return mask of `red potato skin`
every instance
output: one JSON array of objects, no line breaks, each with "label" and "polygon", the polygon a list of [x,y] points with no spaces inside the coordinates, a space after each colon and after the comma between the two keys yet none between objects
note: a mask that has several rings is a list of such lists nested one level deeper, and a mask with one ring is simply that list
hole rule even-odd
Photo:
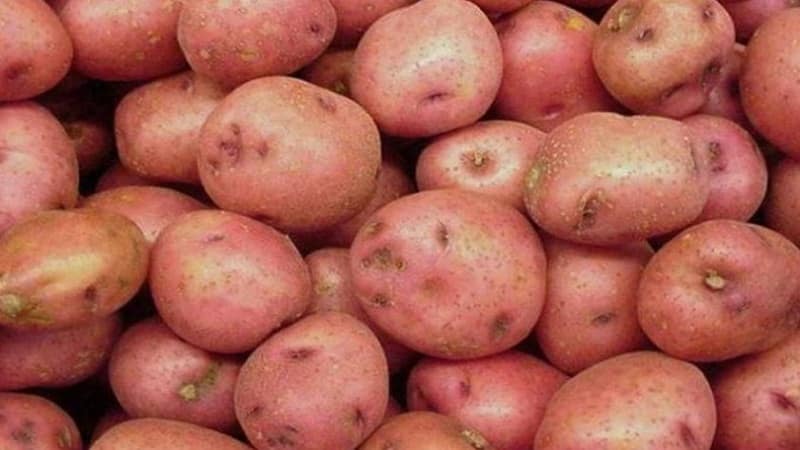
[{"label": "red potato skin", "polygon": [[524,353],[511,351],[485,358],[465,361],[450,361],[425,358],[417,364],[409,375],[407,392],[409,408],[413,410],[429,410],[447,415],[478,431],[498,450],[530,450],[547,404],[552,396],[569,377],[549,365]]},{"label": "red potato skin", "polygon": [[743,42],[747,41],[755,31],[759,27],[772,16],[781,11],[788,8],[800,6],[800,1],[796,0],[746,0],[742,1],[729,2],[724,5],[731,17],[735,26],[737,39]]},{"label": "red potato skin", "polygon": [[636,308],[637,302],[637,291],[642,271],[653,254],[652,248],[645,242],[636,242],[615,247],[595,247],[572,243],[549,237],[544,240],[548,260],[547,297],[543,311],[534,331],[536,341],[549,361],[556,367],[569,374],[575,374],[599,362],[624,353],[648,348],[648,341],[639,324]]},{"label": "red potato skin", "polygon": [[78,165],[81,175],[88,175],[94,173],[103,166],[112,155],[114,147],[114,140],[113,133],[108,125],[97,119],[77,119],[73,120],[63,120],[62,124],[74,147],[78,161]]},{"label": "red potato skin", "polygon": [[91,446],[89,450],[174,450],[178,449],[207,450],[253,450],[251,447],[229,436],[210,429],[187,423],[165,419],[144,418],[125,421],[109,429]]},{"label": "red potato skin", "polygon": [[503,80],[494,105],[494,111],[500,117],[526,123],[547,132],[569,119],[578,115],[594,111],[615,111],[621,108],[607,91],[598,77],[592,61],[592,50],[597,24],[581,13],[564,5],[549,1],[537,1],[505,17],[496,24],[503,50]]},{"label": "red potato skin", "polygon": [[770,228],[780,233],[797,245],[800,246],[800,204],[800,163],[790,158],[784,158],[770,169],[769,186],[769,192],[764,207],[764,222]]},{"label": "red potato skin", "polygon": [[349,79],[352,66],[354,50],[350,49],[340,49],[326,52],[306,67],[300,72],[300,76],[307,81],[318,86],[323,87],[346,97],[350,97]]},{"label": "red potato skin", "polygon": [[351,48],[356,46],[364,33],[376,20],[392,11],[412,4],[416,0],[329,0],[336,11],[337,18],[336,33],[332,42],[332,46],[343,48]]},{"label": "red potato skin", "polygon": [[532,0],[469,0],[477,5],[488,14],[505,14],[510,13],[523,7],[532,2]]},{"label": "red potato skin", "polygon": [[57,405],[42,397],[26,394],[4,392],[0,394],[0,415],[4,420],[0,422],[0,447],[4,450],[79,450],[83,449],[80,435],[75,423],[71,417]]},{"label": "red potato skin", "polygon": [[0,16],[4,19],[0,25],[0,36],[4,43],[0,55],[0,102],[18,101],[32,98],[54,87],[68,72],[73,56],[73,47],[69,36],[53,10],[43,0],[16,0],[0,2]]},{"label": "red potato skin", "polygon": [[745,46],[737,43],[720,70],[720,82],[709,92],[708,101],[697,113],[719,116],[726,118],[738,124],[748,130],[752,128],[742,106],[740,94],[739,79],[745,52]]},{"label": "red potato skin", "polygon": [[385,423],[359,447],[359,450],[382,450],[386,449],[399,450],[496,450],[478,431],[459,423],[456,419],[441,414],[425,411],[415,411],[398,415]]},{"label": "red potato skin", "polygon": [[132,172],[116,160],[103,173],[99,178],[94,191],[95,193],[127,186],[152,186],[157,184],[158,182],[136,174]]},{"label": "red potato skin", "polygon": [[106,431],[119,424],[132,419],[131,417],[118,406],[114,406],[105,412],[98,420],[93,430],[90,442],[93,443],[99,439]]}]

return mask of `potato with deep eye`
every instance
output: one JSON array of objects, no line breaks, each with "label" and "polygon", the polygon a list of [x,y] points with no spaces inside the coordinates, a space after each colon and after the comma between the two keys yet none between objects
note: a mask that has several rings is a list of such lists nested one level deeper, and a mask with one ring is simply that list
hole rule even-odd
[{"label": "potato with deep eye", "polygon": [[7,450],[81,450],[83,447],[80,434],[74,421],[61,407],[43,397],[28,394],[5,392],[0,392],[0,415],[4,420],[0,421],[0,448]]}]

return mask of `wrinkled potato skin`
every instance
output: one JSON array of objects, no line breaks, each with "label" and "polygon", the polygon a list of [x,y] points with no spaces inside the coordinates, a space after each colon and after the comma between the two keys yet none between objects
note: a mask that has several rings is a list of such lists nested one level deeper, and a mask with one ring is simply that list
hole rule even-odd
[{"label": "wrinkled potato skin", "polygon": [[800,163],[790,158],[785,158],[770,169],[769,192],[764,207],[764,216],[765,224],[770,228],[784,235],[796,245],[800,246],[800,205]]},{"label": "wrinkled potato skin", "polygon": [[383,450],[387,449],[398,450],[492,450],[496,449],[481,435],[475,430],[460,424],[457,420],[447,416],[427,411],[415,411],[395,416],[384,424],[360,446],[358,450]]},{"label": "wrinkled potato skin", "polygon": [[251,447],[229,436],[210,429],[187,423],[164,419],[144,418],[126,421],[109,429],[91,446],[89,450],[174,450],[178,449],[207,450],[253,450]]},{"label": "wrinkled potato skin", "polygon": [[412,4],[415,0],[330,0],[337,14],[337,20],[336,33],[331,44],[336,47],[347,48],[355,47],[364,33],[376,20],[392,11]]},{"label": "wrinkled potato skin", "polygon": [[342,50],[331,50],[323,54],[312,63],[307,66],[301,71],[300,76],[307,81],[318,86],[323,87],[343,96],[350,97],[349,79],[354,55],[354,50],[350,49]]},{"label": "wrinkled potato skin", "polygon": [[82,450],[82,446],[80,434],[73,419],[57,405],[42,397],[27,394],[5,393],[0,393],[0,416],[5,419],[0,425],[0,447],[4,450]]},{"label": "wrinkled potato skin", "polygon": [[742,106],[739,83],[740,74],[746,48],[742,45],[737,43],[721,69],[720,74],[720,81],[709,93],[707,103],[697,112],[703,114],[708,114],[726,118],[738,124],[748,130],[752,128]]}]

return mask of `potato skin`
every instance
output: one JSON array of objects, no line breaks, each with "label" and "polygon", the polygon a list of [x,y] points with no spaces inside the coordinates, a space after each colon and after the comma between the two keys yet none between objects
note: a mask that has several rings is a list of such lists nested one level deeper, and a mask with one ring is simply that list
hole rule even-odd
[{"label": "potato skin", "polygon": [[743,42],[749,40],[753,33],[767,20],[774,15],[783,10],[788,8],[800,6],[800,2],[796,0],[745,0],[743,1],[723,2],[735,25],[737,39]]},{"label": "potato skin", "polygon": [[360,446],[358,450],[382,450],[386,449],[399,450],[491,450],[495,449],[479,432],[463,425],[453,418],[440,414],[424,411],[416,411],[398,415],[386,422]]},{"label": "potato skin", "polygon": [[457,190],[433,190],[410,195],[394,201],[376,212],[358,234],[351,248],[351,268],[356,293],[365,311],[376,324],[401,343],[424,354],[446,359],[475,358],[501,352],[519,343],[529,334],[541,312],[545,290],[545,258],[539,237],[533,228],[517,210],[482,194]]},{"label": "potato skin", "polygon": [[635,352],[618,356],[594,365],[566,382],[550,401],[535,440],[534,450],[553,450],[580,449],[613,450],[625,448],[644,450],[710,449],[717,420],[712,391],[701,371],[691,364],[654,352]]},{"label": "potato skin", "polygon": [[141,232],[133,222],[121,215],[97,210],[43,211],[18,224],[0,238],[0,315],[0,325],[17,331],[52,330],[69,328],[111,315],[125,304],[136,294],[146,277],[148,265],[148,255],[146,242]]},{"label": "potato skin", "polygon": [[711,385],[715,395],[719,418],[714,447],[715,450],[748,450],[756,448],[767,450],[787,450],[800,447],[800,423],[796,411],[800,396],[798,389],[800,382],[800,333],[795,332],[791,337],[768,351],[733,361],[722,366],[712,380]]},{"label": "potato skin", "polygon": [[17,0],[0,2],[0,16],[3,20],[0,30],[0,41],[4,42],[0,55],[0,102],[17,101],[32,98],[54,87],[68,72],[73,56],[72,41],[54,11],[43,0]]},{"label": "potato skin", "polygon": [[126,421],[113,427],[106,432],[91,446],[89,450],[172,450],[181,449],[204,450],[253,450],[251,447],[231,437],[210,429],[187,423],[165,419],[145,418]]},{"label": "potato skin", "polygon": [[42,397],[27,394],[0,392],[0,416],[5,419],[0,425],[0,448],[7,450],[81,450],[82,446],[80,434],[73,419],[56,404]]},{"label": "potato skin", "polygon": [[287,445],[299,450],[337,450],[356,447],[380,424],[385,412],[389,395],[387,363],[378,341],[366,325],[345,313],[325,312],[309,316],[278,332],[253,352],[242,367],[235,391],[236,414],[245,433],[256,448],[264,450]]},{"label": "potato skin", "polygon": [[542,229],[564,240],[593,245],[618,245],[667,233],[687,226],[700,214],[707,200],[710,187],[707,152],[700,152],[692,132],[686,125],[671,119],[647,116],[623,117],[617,113],[586,113],[566,122],[548,134],[538,152],[526,180],[525,197],[528,213]]},{"label": "potato skin", "polygon": [[350,49],[335,49],[325,53],[303,69],[300,73],[301,78],[309,82],[318,86],[323,87],[343,96],[350,97],[349,79],[354,55],[354,50]]},{"label": "potato skin", "polygon": [[220,2],[216,0],[193,0],[185,3],[178,24],[178,38],[180,46],[193,70],[215,81],[226,88],[234,88],[252,79],[273,75],[289,75],[314,60],[328,47],[335,33],[337,20],[336,11],[329,0],[265,0],[257,2],[242,0]]},{"label": "potato skin", "polygon": [[795,271],[800,265],[800,250],[780,234],[761,226],[726,220],[712,220],[689,228],[662,247],[649,262],[642,275],[638,292],[638,313],[641,326],[653,343],[666,353],[685,360],[703,362],[720,361],[767,350],[794,332],[800,324],[800,282]]},{"label": "potato skin", "polygon": [[174,332],[187,341],[203,349],[220,353],[240,353],[253,349],[283,324],[296,320],[306,310],[311,294],[311,285],[307,266],[289,238],[268,226],[246,217],[219,210],[194,211],[179,217],[163,230],[153,247],[149,285],[159,314]]},{"label": "potato skin", "polygon": [[336,11],[337,18],[336,33],[333,39],[332,45],[337,47],[346,48],[355,47],[364,33],[376,20],[394,10],[412,4],[416,0],[329,0]]},{"label": "potato skin", "polygon": [[770,228],[782,234],[796,245],[800,246],[800,217],[797,213],[800,209],[800,163],[790,158],[784,158],[770,169],[768,196],[764,205],[764,222]]},{"label": "potato skin", "polygon": [[739,79],[745,51],[745,46],[737,43],[723,65],[720,71],[720,81],[710,91],[705,105],[697,111],[701,114],[708,114],[726,118],[749,130],[753,129],[742,107],[739,84]]},{"label": "potato skin", "polygon": [[75,149],[81,175],[91,175],[104,166],[113,153],[115,144],[111,127],[100,118],[88,118],[62,119],[61,122]]},{"label": "potato skin", "polygon": [[374,22],[356,47],[350,81],[350,88],[353,98],[371,114],[382,131],[390,135],[405,137],[425,137],[435,135],[474,123],[487,112],[498,90],[502,74],[502,57],[499,39],[486,15],[476,6],[464,0],[422,0],[412,5],[392,12]]},{"label": "potato skin", "polygon": [[352,217],[366,205],[375,189],[378,169],[380,165],[380,138],[377,127],[367,113],[352,100],[301,80],[287,77],[265,77],[246,83],[229,94],[210,115],[199,136],[199,171],[203,186],[217,205],[224,209],[253,216],[285,232],[309,232],[327,228]]},{"label": "potato skin", "polygon": [[532,0],[470,0],[477,5],[488,14],[504,14],[512,12],[521,8],[532,2]]},{"label": "potato skin", "polygon": [[745,112],[756,129],[782,152],[792,157],[800,157],[800,127],[796,127],[796,119],[800,114],[800,86],[794,76],[785,76],[800,71],[800,8],[789,8],[775,15],[765,22],[753,36],[748,45],[740,78],[741,97]]},{"label": "potato skin", "polygon": [[147,186],[158,185],[157,181],[151,180],[136,174],[132,172],[124,166],[118,161],[113,161],[98,179],[94,192],[96,193],[121,187],[130,186]]}]

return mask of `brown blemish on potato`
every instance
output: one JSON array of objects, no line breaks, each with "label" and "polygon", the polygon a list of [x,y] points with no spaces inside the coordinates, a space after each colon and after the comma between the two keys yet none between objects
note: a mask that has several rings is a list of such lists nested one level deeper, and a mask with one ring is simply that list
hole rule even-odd
[{"label": "brown blemish on potato", "polygon": [[370,304],[379,307],[384,308],[392,306],[393,302],[386,296],[381,294],[377,294],[370,300]]},{"label": "brown blemish on potato", "polygon": [[316,100],[320,107],[325,111],[329,113],[336,113],[337,109],[336,103],[331,98],[321,95],[317,95]]},{"label": "brown blemish on potato", "polygon": [[363,430],[366,426],[366,417],[363,412],[361,408],[355,407],[353,411],[351,422],[356,427]]},{"label": "brown blemish on potato", "polygon": [[440,246],[446,248],[449,244],[450,238],[448,229],[446,225],[440,222],[438,223],[436,230],[436,239]]},{"label": "brown blemish on potato", "polygon": [[710,170],[713,172],[720,172],[724,170],[725,166],[724,162],[720,158],[722,152],[721,149],[721,143],[716,141],[712,141],[708,143],[708,148],[710,163]]},{"label": "brown blemish on potato", "polygon": [[332,86],[332,90],[338,94],[345,96],[349,96],[349,85],[342,79],[338,79],[333,82]]},{"label": "brown blemish on potato", "polygon": [[228,126],[228,135],[219,142],[219,148],[222,154],[230,160],[231,165],[235,165],[239,160],[243,149],[243,145],[240,125],[233,123]]},{"label": "brown blemish on potato", "polygon": [[704,280],[704,284],[710,289],[714,291],[719,291],[725,288],[727,282],[725,278],[720,275],[717,271],[712,269],[707,271]]},{"label": "brown blemish on potato", "polygon": [[429,104],[440,102],[448,99],[454,95],[450,93],[445,91],[440,91],[436,90],[438,91],[433,91],[428,94],[424,96],[420,102],[420,106],[426,106]]},{"label": "brown blemish on potato", "polygon": [[34,423],[29,420],[25,420],[22,424],[21,428],[16,429],[11,432],[11,438],[15,441],[21,443],[25,445],[29,445],[33,443],[35,436]]},{"label": "brown blemish on potato", "polygon": [[374,268],[383,271],[394,269],[398,271],[403,271],[406,267],[406,263],[403,259],[395,257],[390,249],[383,247],[375,251],[369,256],[363,259],[361,263],[363,268]]},{"label": "brown blemish on potato", "polygon": [[428,297],[432,297],[438,295],[442,290],[443,286],[443,282],[440,278],[436,277],[430,277],[432,278],[427,278],[422,282],[421,287],[422,294],[426,295]]},{"label": "brown blemish on potato", "polygon": [[66,428],[62,428],[57,435],[58,447],[67,449],[72,448],[73,444],[72,434],[71,434],[70,430]]},{"label": "brown blemish on potato", "polygon": [[215,233],[205,237],[204,242],[207,243],[212,243],[221,241],[225,239],[224,235],[219,233]]},{"label": "brown blemish on potato", "polygon": [[613,312],[609,312],[607,313],[601,314],[597,316],[592,319],[591,324],[595,326],[602,326],[607,324],[614,320],[617,316],[617,314]]},{"label": "brown blemish on potato", "polygon": [[506,313],[501,313],[495,317],[492,323],[491,330],[491,335],[493,340],[498,340],[503,338],[507,333],[510,327],[512,320],[510,316]]},{"label": "brown blemish on potato", "polygon": [[637,41],[641,42],[645,42],[650,41],[654,38],[654,30],[651,28],[645,28],[639,33],[638,33],[636,37]]},{"label": "brown blemish on potato", "polygon": [[310,358],[316,353],[316,349],[305,347],[300,347],[302,348],[288,349],[285,353],[287,358],[292,360],[299,361],[305,360]]},{"label": "brown blemish on potato", "polygon": [[483,450],[489,448],[489,444],[486,440],[481,434],[474,430],[470,429],[463,429],[460,434],[469,445],[473,448],[477,450]]},{"label": "brown blemish on potato", "polygon": [[13,294],[0,295],[0,313],[12,320],[22,324],[46,324],[51,322],[51,319],[45,314],[39,310],[39,305],[19,295]]},{"label": "brown blemish on potato", "polygon": [[634,5],[628,5],[621,8],[620,9],[616,16],[609,21],[608,28],[611,32],[619,32],[627,29],[638,15],[639,13],[639,8]]},{"label": "brown blemish on potato", "polygon": [[578,232],[587,230],[595,225],[598,212],[602,202],[603,191],[601,190],[588,192],[580,199],[578,207],[579,215],[578,221],[573,228]]},{"label": "brown blemish on potato", "polygon": [[84,291],[83,296],[86,301],[90,303],[90,309],[92,312],[96,312],[98,308],[97,299],[98,301],[98,291],[96,286],[90,284]]},{"label": "brown blemish on potato", "polygon": [[8,68],[4,71],[4,77],[9,81],[13,82],[26,75],[32,70],[32,65],[28,63],[22,62],[18,62],[16,63],[10,64]]},{"label": "brown blemish on potato", "polygon": [[308,29],[311,33],[315,34],[319,34],[322,30],[322,25],[316,22],[311,22],[308,27]]},{"label": "brown blemish on potato", "polygon": [[681,440],[687,448],[692,449],[698,448],[698,441],[690,427],[685,423],[681,422],[679,426],[680,432],[680,436]]},{"label": "brown blemish on potato", "polygon": [[219,377],[219,372],[221,368],[221,364],[218,362],[212,362],[200,378],[196,380],[183,384],[178,391],[179,396],[186,401],[196,401],[215,385]]}]

